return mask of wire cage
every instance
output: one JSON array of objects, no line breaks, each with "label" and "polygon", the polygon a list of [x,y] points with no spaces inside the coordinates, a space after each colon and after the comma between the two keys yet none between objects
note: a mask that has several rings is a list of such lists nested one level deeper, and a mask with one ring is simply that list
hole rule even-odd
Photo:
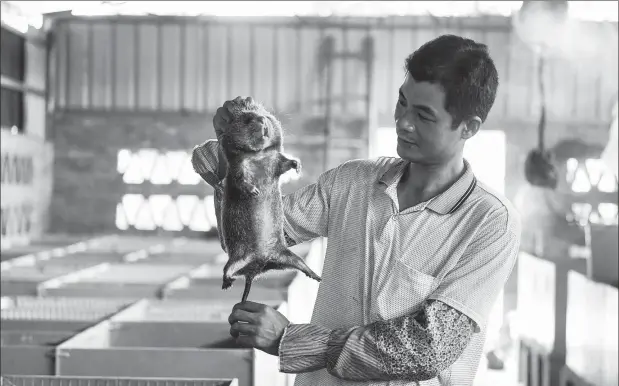
[{"label": "wire cage", "polygon": [[[56,348],[56,374],[66,376],[181,377],[204,378],[238,378],[240,386],[285,386],[286,375],[279,373],[277,358],[257,350],[238,347],[228,332],[230,327],[227,319],[235,302],[217,301],[175,301],[143,299],[108,319],[74,336]],[[264,302],[286,315],[287,303]]]},{"label": "wire cage", "polygon": [[[19,246],[2,251],[2,261],[0,268],[3,272],[15,266],[25,266],[32,265],[37,262],[68,255],[79,252],[87,251],[91,249],[111,242],[116,238],[113,236],[104,236],[88,239],[81,239],[67,236],[63,237],[45,236],[43,240],[34,241],[30,244],[25,246]],[[73,241],[72,245],[69,241]]]},{"label": "wire cage", "polygon": [[158,297],[164,285],[191,271],[194,267],[190,265],[163,265],[116,263],[103,263],[95,266],[41,283],[37,291],[40,296],[91,297],[121,297],[137,299],[147,297]]},{"label": "wire cage", "polygon": [[18,297],[12,298],[2,297],[2,317],[0,374],[49,375],[55,375],[55,347],[80,331],[113,314],[129,304],[128,300],[117,299],[113,300],[99,299],[77,299]]},{"label": "wire cage", "polygon": [[96,262],[70,260],[66,265],[57,261],[37,262],[35,257],[28,261],[23,260],[20,264],[16,264],[7,269],[2,270],[2,279],[0,283],[0,287],[3,295],[8,296],[33,296],[37,295],[37,290],[40,284],[52,279],[63,276],[82,269],[95,266]]},{"label": "wire cage", "polygon": [[55,358],[54,349],[58,344],[74,335],[75,331],[2,331],[0,334],[0,374],[54,375],[55,370],[54,365]]},{"label": "wire cage", "polygon": [[68,298],[2,297],[1,322],[2,331],[78,331],[90,326],[103,319],[117,312],[135,301],[135,300],[119,298],[113,299],[89,298]]},{"label": "wire cage", "polygon": [[178,378],[141,378],[103,377],[79,377],[57,376],[34,376],[12,375],[4,375],[0,377],[0,386],[238,386],[238,379],[200,379]]},{"label": "wire cage", "polygon": [[196,266],[217,261],[223,253],[219,242],[203,240],[197,240],[187,241],[184,239],[176,239],[171,242],[166,244],[160,244],[126,255],[126,262],[132,262],[152,264],[186,264]]}]

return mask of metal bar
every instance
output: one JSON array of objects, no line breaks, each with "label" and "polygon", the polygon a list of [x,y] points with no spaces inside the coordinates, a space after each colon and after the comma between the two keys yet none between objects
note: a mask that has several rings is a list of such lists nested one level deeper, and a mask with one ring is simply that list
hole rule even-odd
[{"label": "metal bar", "polygon": [[186,60],[185,56],[187,51],[186,44],[187,46],[187,34],[188,22],[180,26],[179,63],[179,103],[178,110],[184,110],[185,108],[185,64]]},{"label": "metal bar", "polygon": [[[204,58],[202,46],[204,39],[203,29],[201,25],[196,24],[197,30],[197,34],[196,34],[198,41],[197,45],[196,60],[197,62],[195,68],[195,82],[196,86],[195,89],[195,93],[193,96],[195,103],[195,110],[202,111],[198,104],[200,89],[199,85],[199,81],[201,78],[201,65]],[[206,77],[206,74],[202,75]]]},{"label": "metal bar", "polygon": [[[203,86],[202,90],[203,96],[203,107],[202,111],[207,112],[208,110],[208,58],[209,40],[208,29],[209,25],[207,23],[203,23],[201,27],[202,39],[202,47],[199,49],[201,57],[201,61],[203,73]],[[197,70],[200,71],[200,69]]]},{"label": "metal bar", "polygon": [[162,108],[163,100],[162,94],[163,88],[162,82],[163,78],[163,48],[162,46],[163,40],[162,23],[160,22],[156,24],[157,32],[157,42],[156,46],[157,52],[157,97],[156,108],[159,112]]},{"label": "metal bar", "polygon": [[[345,92],[348,90],[347,71],[347,67],[349,63],[348,58],[352,55],[346,55],[348,52],[348,43],[347,39],[348,35],[346,27],[341,29],[342,37],[342,52],[346,54],[342,58],[343,61],[342,65],[343,69],[342,78],[342,91]],[[341,98],[341,107],[343,112],[346,113],[348,110],[348,104],[346,98]]]},{"label": "metal bar", "polygon": [[[323,90],[321,88],[323,79],[317,71],[317,83],[316,81],[319,101],[318,104],[318,109],[321,113],[323,110],[326,102],[324,102],[326,98],[326,95],[322,95]],[[325,39],[326,30],[325,28],[320,28],[319,31],[319,42],[321,42]]]},{"label": "metal bar", "polygon": [[232,36],[232,26],[228,25],[226,29],[226,37],[227,41],[226,50],[226,55],[227,91],[228,97],[231,98],[233,97],[232,92],[233,73],[232,68],[232,60],[233,62],[232,50],[234,46]]},{"label": "metal bar", "polygon": [[279,61],[278,63],[279,55],[278,56],[279,51],[278,49],[279,43],[278,37],[279,35],[279,27],[275,26],[273,28],[273,90],[273,109],[278,113],[278,98],[279,78],[278,74],[279,66]]},{"label": "metal bar", "polygon": [[332,103],[333,84],[332,86],[333,78],[333,54],[334,44],[333,37],[329,35],[324,41],[328,42],[326,55],[329,56],[325,59],[326,67],[326,80],[325,85],[326,89],[325,98],[326,96],[325,117],[325,126],[324,135],[325,139],[324,146],[325,151],[324,158],[324,171],[328,170],[330,165],[330,142],[332,118]]},{"label": "metal bar", "polygon": [[87,93],[86,107],[91,108],[93,104],[94,96],[93,84],[94,70],[94,27],[92,23],[87,25],[87,71],[85,71],[86,75]]},{"label": "metal bar", "polygon": [[[350,29],[359,29],[364,30],[369,26],[378,29],[391,28],[407,30],[414,29],[429,29],[438,22],[448,26],[454,21],[447,17],[412,16],[392,17],[382,17],[368,18],[366,22],[354,22],[348,21],[344,18],[331,17],[327,18],[317,16],[313,17],[239,17],[223,20],[214,16],[202,16],[122,16],[123,21],[132,22],[185,22],[189,20],[217,25],[238,26],[246,26],[250,24],[256,27],[270,27],[274,25],[294,27],[301,25],[306,26],[326,28],[341,28],[345,26]],[[490,19],[488,24],[484,25],[480,23],[470,25],[469,30],[503,31],[507,32],[511,30],[511,23],[509,18],[498,15]],[[55,20],[77,20],[86,22],[99,21],[108,21],[114,17],[106,16],[92,16],[85,17],[69,15],[55,16]],[[481,18],[470,16],[470,20]],[[608,24],[617,25],[615,21]]]},{"label": "metal bar", "polygon": [[71,40],[70,36],[71,32],[68,23],[64,24],[65,36],[65,61],[66,59],[65,66],[66,70],[65,73],[65,86],[64,84],[65,90],[65,107],[70,106],[70,86],[69,75],[71,72],[71,59],[70,55],[71,49]]},{"label": "metal bar", "polygon": [[53,32],[51,33],[52,39],[51,45],[54,48],[49,48],[54,50],[53,59],[55,63],[54,96],[55,94],[54,103],[54,111],[59,107],[60,93],[60,73],[61,69],[60,62],[60,57],[59,42],[61,35],[62,28],[58,28]]},{"label": "metal bar", "polygon": [[249,26],[250,42],[250,74],[250,96],[254,96],[257,89],[256,84],[256,59],[255,55],[256,51],[256,45],[255,26]]},{"label": "metal bar", "polygon": [[[395,29],[389,29],[388,47],[389,57],[389,63],[393,62],[394,53],[395,47],[394,49],[395,42],[394,44],[395,36]],[[391,85],[389,82],[384,82],[387,89],[387,94],[385,95],[390,95],[396,91],[392,89],[392,85],[395,85],[395,73],[393,65],[389,65],[388,68],[389,73],[387,78],[393,80]],[[392,95],[395,97],[395,94]]]},{"label": "metal bar", "polygon": [[138,109],[140,105],[140,68],[140,50],[141,46],[140,39],[140,25],[141,24],[137,23],[133,25],[134,31],[134,64],[133,68],[134,76],[134,109]]},{"label": "metal bar", "polygon": [[[301,26],[297,24],[296,29],[296,51],[295,55],[296,59],[296,67],[297,69],[301,68],[302,57],[301,50],[302,43],[301,34]],[[294,71],[297,74],[296,79],[296,105],[295,111],[300,112],[301,108],[302,92],[302,75],[300,71]]]},{"label": "metal bar", "polygon": [[111,106],[114,110],[117,108],[116,97],[116,85],[117,63],[116,57],[117,31],[118,25],[116,17],[110,24],[111,28],[110,50],[111,66],[110,65],[111,74],[110,78],[111,82]]},{"label": "metal bar", "polygon": [[57,99],[53,97],[54,105],[50,106],[52,98],[51,90],[51,79],[50,72],[51,74],[52,43],[53,41],[51,37],[54,34],[50,33],[46,38],[45,57],[45,117],[44,140],[50,140],[50,128],[53,124],[53,122],[50,118],[50,109],[53,113],[55,110],[55,104]]}]

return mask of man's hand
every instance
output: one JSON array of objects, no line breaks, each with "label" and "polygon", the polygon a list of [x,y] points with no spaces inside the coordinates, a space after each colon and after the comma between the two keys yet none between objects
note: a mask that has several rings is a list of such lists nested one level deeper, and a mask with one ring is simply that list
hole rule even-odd
[{"label": "man's hand", "polygon": [[285,329],[290,323],[286,317],[271,307],[250,301],[236,304],[228,320],[231,325],[230,332],[231,336],[236,339],[236,343],[241,346],[255,348],[263,351],[269,354],[277,356],[278,352],[279,344]]},{"label": "man's hand", "polygon": [[222,133],[225,132],[229,125],[232,117],[229,111],[229,108],[232,103],[237,102],[244,100],[248,102],[252,102],[253,101],[251,97],[244,98],[239,96],[233,100],[229,100],[224,103],[222,107],[218,108],[215,115],[213,119],[213,124],[217,140],[219,140]]}]

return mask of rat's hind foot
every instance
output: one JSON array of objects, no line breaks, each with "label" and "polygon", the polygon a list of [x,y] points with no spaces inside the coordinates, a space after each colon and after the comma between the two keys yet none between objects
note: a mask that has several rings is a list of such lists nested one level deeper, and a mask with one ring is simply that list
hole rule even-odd
[{"label": "rat's hind foot", "polygon": [[285,249],[281,251],[280,250],[279,254],[272,257],[272,262],[268,263],[276,266],[280,269],[295,269],[300,271],[310,278],[319,282],[321,281],[321,277],[316,274],[305,262],[305,261],[293,252],[288,249]]},{"label": "rat's hind foot", "polygon": [[289,157],[281,153],[279,155],[277,172],[274,174],[278,177],[284,174],[293,168],[299,175],[301,170],[301,161],[295,158]]},{"label": "rat's hind foot", "polygon": [[222,290],[226,290],[231,287],[234,281],[234,279],[229,278],[225,278],[223,279]]},{"label": "rat's hind foot", "polygon": [[290,168],[295,170],[297,174],[300,174],[302,169],[301,162],[297,160],[290,160],[290,166],[292,167]]}]

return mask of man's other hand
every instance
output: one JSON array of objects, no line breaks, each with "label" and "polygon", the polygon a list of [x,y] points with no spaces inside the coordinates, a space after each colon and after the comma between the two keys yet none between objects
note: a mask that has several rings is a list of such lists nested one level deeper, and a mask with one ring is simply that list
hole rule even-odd
[{"label": "man's other hand", "polygon": [[246,301],[235,305],[228,319],[231,326],[230,330],[230,334],[240,346],[255,348],[272,355],[278,356],[279,344],[285,329],[290,323],[286,317],[271,307],[250,301]]}]

